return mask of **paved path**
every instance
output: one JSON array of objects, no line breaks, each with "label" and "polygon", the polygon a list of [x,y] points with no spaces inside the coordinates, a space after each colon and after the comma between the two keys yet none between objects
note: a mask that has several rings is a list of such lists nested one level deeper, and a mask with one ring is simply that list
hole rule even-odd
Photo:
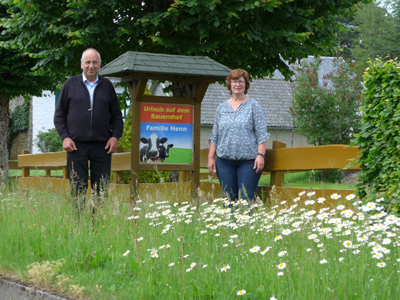
[{"label": "paved path", "polygon": [[68,300],[68,298],[61,297],[48,292],[43,291],[12,281],[8,278],[0,276],[0,300]]}]

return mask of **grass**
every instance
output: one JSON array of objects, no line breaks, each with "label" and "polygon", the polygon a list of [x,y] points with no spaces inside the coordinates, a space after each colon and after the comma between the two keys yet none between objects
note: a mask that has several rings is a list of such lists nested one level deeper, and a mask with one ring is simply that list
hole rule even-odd
[{"label": "grass", "polygon": [[[344,184],[340,183],[333,183],[326,180],[324,181],[313,180],[311,175],[311,171],[303,171],[305,172],[290,173],[286,173],[283,186],[286,187],[312,188],[321,189],[338,189],[342,190],[351,189],[355,189],[355,185]],[[262,175],[258,186],[270,186],[270,175]],[[219,183],[218,179],[212,179],[213,182]],[[204,170],[201,171],[209,172]],[[203,181],[208,181],[207,179]]]},{"label": "grass", "polygon": [[355,189],[355,185],[344,184],[340,183],[334,183],[327,180],[316,180],[312,179],[312,171],[304,171],[306,172],[289,173],[285,174],[284,187],[297,187],[310,188],[310,187],[314,188],[337,189]]},{"label": "grass", "polygon": [[177,148],[170,148],[169,151],[169,157],[165,159],[165,163],[179,163],[177,164],[184,163],[191,163],[192,161],[192,151],[191,149]]},{"label": "grass", "polygon": [[[30,172],[30,176],[46,176],[46,174],[45,170],[31,170]],[[9,176],[12,177],[18,177],[22,176],[22,170],[9,170]],[[63,175],[63,171],[61,170],[52,170],[51,172],[51,176],[61,176]]]},{"label": "grass", "polygon": [[[284,187],[316,188],[325,189],[339,189],[343,190],[348,189],[355,189],[354,185],[343,184],[339,183],[334,183],[327,181],[319,181],[313,180],[311,175],[311,171],[303,171],[305,172],[289,173],[285,174]],[[270,175],[262,175],[259,184],[261,186],[270,186]],[[9,177],[15,177],[22,176],[22,170],[9,170]],[[31,170],[30,173],[31,176],[45,176],[45,170]],[[63,176],[62,170],[51,170],[51,176]],[[213,182],[219,183],[218,179],[212,179]],[[201,169],[201,172],[209,172],[205,169]],[[168,161],[168,163],[172,163],[172,161]],[[177,149],[180,150],[187,150],[185,149]],[[178,163],[176,160],[174,163]],[[202,181],[208,181],[207,179]],[[172,150],[173,148],[169,149]]]},{"label": "grass", "polygon": [[[399,246],[397,235],[400,219],[387,215],[380,208],[379,200],[363,207],[356,199],[347,200],[335,195],[331,206],[325,201],[302,194],[301,201],[288,203],[275,196],[266,206],[261,205],[250,213],[247,204],[241,201],[232,212],[223,209],[221,200],[211,198],[201,203],[174,203],[173,191],[165,191],[165,194],[142,195],[136,204],[125,202],[126,196],[110,192],[109,198],[101,198],[93,218],[89,207],[80,215],[74,214],[69,197],[44,192],[20,191],[14,186],[8,186],[3,183],[0,187],[0,269],[15,273],[23,280],[27,280],[75,298],[111,299],[269,299],[273,296],[277,299],[400,299]],[[316,211],[308,204],[310,200],[322,202],[322,210]]]}]

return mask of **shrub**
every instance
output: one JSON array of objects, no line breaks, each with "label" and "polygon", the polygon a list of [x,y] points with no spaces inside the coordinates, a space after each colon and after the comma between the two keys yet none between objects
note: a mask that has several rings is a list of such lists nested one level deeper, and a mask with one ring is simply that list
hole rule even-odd
[{"label": "shrub", "polygon": [[328,181],[333,183],[340,182],[342,180],[343,176],[343,172],[340,170],[327,170],[327,179]]},{"label": "shrub", "polygon": [[362,88],[361,77],[356,71],[354,64],[343,59],[335,59],[333,63],[333,72],[324,76],[323,80],[319,79],[319,72],[322,61],[320,58],[315,57],[311,63],[304,59],[295,69],[297,76],[296,81],[293,85],[293,99],[290,111],[294,119],[294,123],[297,132],[306,137],[308,143],[314,145],[345,144],[349,144],[353,134],[359,132],[361,116],[359,109],[362,102]]},{"label": "shrub", "polygon": [[360,133],[355,135],[356,139],[352,144],[359,145],[362,151],[355,163],[361,163],[361,172],[359,176],[360,181],[357,185],[358,194],[362,198],[367,199],[368,194],[379,194],[383,193],[387,199],[393,199],[386,202],[388,208],[400,212],[399,198],[400,194],[400,78],[400,63],[396,60],[390,60],[383,63],[381,59],[377,59],[373,62],[369,61],[369,67],[364,75],[364,80],[365,90],[363,94],[365,102],[362,108],[362,124]]},{"label": "shrub", "polygon": [[49,152],[56,152],[63,151],[63,145],[62,141],[57,132],[55,128],[51,129],[50,129],[46,132],[41,132],[40,130],[35,141],[34,140],[36,146],[39,148],[40,152],[44,153]]},{"label": "shrub", "polygon": [[332,183],[340,182],[342,180],[343,176],[343,172],[340,170],[318,170],[314,172],[311,172],[310,174],[310,178],[316,181],[324,181],[326,180]]}]

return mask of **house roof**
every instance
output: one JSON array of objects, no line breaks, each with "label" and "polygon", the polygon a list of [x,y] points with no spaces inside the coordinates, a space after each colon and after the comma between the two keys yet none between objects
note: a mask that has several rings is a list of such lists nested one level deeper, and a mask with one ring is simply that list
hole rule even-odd
[{"label": "house roof", "polygon": [[[292,128],[293,124],[293,119],[289,110],[292,104],[292,92],[291,83],[283,79],[269,78],[257,79],[252,81],[247,95],[257,101],[263,109],[268,127]],[[226,100],[230,99],[231,95],[225,86],[217,83],[209,85],[208,89],[203,99],[201,106],[201,125],[213,125],[214,122],[215,112],[219,104]]]},{"label": "house roof", "polygon": [[[331,85],[331,80],[327,79],[324,79],[324,76],[329,74],[333,72],[335,68],[334,67],[334,63],[337,59],[341,59],[343,58],[329,57],[320,57],[316,59],[320,59],[321,59],[321,63],[319,67],[318,76],[321,86],[324,81],[328,84],[328,89]],[[285,79],[284,78],[284,76],[279,72],[281,71],[277,70],[273,73],[273,78]],[[295,81],[298,74],[299,73],[295,70],[293,65],[289,65],[289,68],[296,74],[293,76],[291,76],[291,80]],[[313,62],[316,58],[313,56],[307,56],[309,57],[301,60],[302,61],[307,60],[309,64],[310,63]],[[296,64],[298,64],[297,61]]]},{"label": "house roof", "polygon": [[144,78],[162,80],[170,80],[196,77],[203,81],[212,82],[225,80],[231,69],[213,60],[206,56],[191,56],[173,55],[154,53],[136,52],[128,51],[103,67],[99,72],[100,76],[119,77],[123,80],[127,75],[130,79],[139,79]]},{"label": "house roof", "polygon": [[[283,75],[276,69],[273,78],[256,79],[252,81],[248,92],[248,96],[253,98],[260,104],[263,109],[268,127],[283,128],[293,128],[293,119],[290,113],[290,108],[292,105],[292,83],[285,80]],[[226,87],[217,83],[209,85],[209,86],[202,103],[201,120],[201,125],[213,125],[214,121],[215,112],[218,105],[231,97]],[[318,74],[320,82],[327,81],[323,79],[324,75],[330,74],[334,69],[334,62],[336,58],[330,57],[320,57],[321,63]],[[314,61],[314,56],[310,56],[306,59],[310,62]],[[297,76],[293,76],[292,79],[294,82]],[[292,70],[294,66],[289,66]]]},{"label": "house roof", "polygon": [[[286,81],[279,71],[274,71],[274,78],[255,79],[251,82],[251,86],[248,92],[248,96],[258,101],[263,109],[268,127],[277,128],[292,128],[293,124],[293,119],[290,113],[290,108],[292,105],[292,82]],[[201,104],[201,125],[213,125],[216,110],[219,104],[231,97],[225,85],[215,84],[210,84]],[[330,73],[334,70],[333,66],[334,58],[330,57],[321,57],[322,60],[319,73],[321,84],[323,80],[323,76]],[[171,84],[167,81],[161,84],[157,83],[156,87],[155,95],[164,95],[172,96],[172,93],[163,94],[162,88]],[[312,56],[307,58],[310,62],[315,58]],[[291,79],[295,81],[295,76]],[[227,73],[223,79],[226,78]]]}]

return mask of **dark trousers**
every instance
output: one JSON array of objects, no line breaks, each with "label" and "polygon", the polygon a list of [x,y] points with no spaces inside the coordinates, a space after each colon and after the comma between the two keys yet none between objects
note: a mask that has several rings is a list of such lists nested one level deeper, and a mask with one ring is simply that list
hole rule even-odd
[{"label": "dark trousers", "polygon": [[217,175],[219,179],[224,198],[227,197],[231,200],[236,200],[240,198],[246,199],[250,201],[255,200],[259,181],[263,172],[256,173],[254,166],[254,160],[229,160],[217,157],[216,164]]},{"label": "dark trousers", "polygon": [[90,161],[90,168],[91,184],[92,190],[97,192],[98,195],[100,191],[107,188],[110,178],[111,158],[111,154],[107,154],[108,149],[105,148],[107,142],[75,142],[77,150],[69,153],[67,153],[67,162],[72,192],[73,196],[85,195],[87,190],[89,173],[88,172],[89,166],[88,161]]}]

